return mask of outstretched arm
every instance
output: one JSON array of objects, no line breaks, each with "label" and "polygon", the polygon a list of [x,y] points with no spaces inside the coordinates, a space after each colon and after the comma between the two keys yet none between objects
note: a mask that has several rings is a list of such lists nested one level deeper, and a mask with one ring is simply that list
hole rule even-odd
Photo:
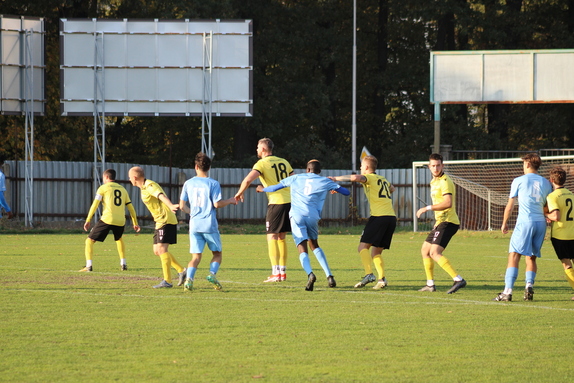
[{"label": "outstretched arm", "polygon": [[237,199],[235,197],[231,197],[231,198],[223,200],[220,200],[214,203],[215,208],[219,209],[220,208],[230,205],[230,204],[237,205],[238,203]]},{"label": "outstretched arm", "polygon": [[340,187],[334,190],[336,192],[346,196],[350,195],[350,191],[344,187]]},{"label": "outstretched arm", "polygon": [[285,188],[286,186],[280,183],[278,183],[278,184],[270,186],[267,187],[259,190],[259,187],[257,191],[266,192],[272,192]]},{"label": "outstretched arm", "polygon": [[243,194],[251,184],[254,181],[259,177],[260,173],[256,170],[251,170],[251,171],[244,179],[241,184],[240,188],[236,193],[234,198],[238,201],[239,201],[243,202],[244,198]]},{"label": "outstretched arm", "polygon": [[359,182],[363,183],[367,181],[367,179],[364,175],[360,174],[354,174],[350,175],[344,175],[342,176],[326,177],[334,181],[339,182]]}]

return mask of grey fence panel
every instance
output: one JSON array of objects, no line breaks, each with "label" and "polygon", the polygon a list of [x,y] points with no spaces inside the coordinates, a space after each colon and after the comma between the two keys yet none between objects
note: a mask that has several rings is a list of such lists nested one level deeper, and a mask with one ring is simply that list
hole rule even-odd
[{"label": "grey fence panel", "polygon": [[[73,221],[85,219],[94,198],[93,162],[55,162],[34,161],[34,184],[33,209],[35,221]],[[396,188],[392,196],[395,211],[402,224],[410,224],[412,220],[412,169],[381,169],[376,172],[386,177]],[[369,207],[361,185],[357,183],[339,183],[356,194],[348,197],[337,194],[327,196],[323,210],[323,220],[343,220],[350,216],[351,200],[356,202],[358,217],[365,218],[369,216]],[[268,201],[265,193],[256,193],[256,186],[260,183],[257,179],[244,194],[244,202],[218,210],[218,218],[230,220],[264,220]],[[184,181],[196,175],[194,169],[171,168],[152,165],[141,165],[147,178],[159,183],[173,203],[178,203]],[[25,209],[25,163],[21,161],[8,161],[5,167],[7,182],[7,199],[15,214],[19,214],[21,220]],[[141,200],[139,188],[130,185],[128,174],[129,169],[138,164],[107,163],[106,167],[115,169],[117,173],[117,181],[127,189],[137,214],[142,221],[142,225],[151,225],[151,215]],[[209,176],[221,182],[223,198],[232,198],[239,188],[242,180],[252,170],[248,168],[232,169],[228,168],[213,168]],[[419,169],[419,195],[427,196],[430,172],[426,169]],[[323,170],[321,176],[336,176],[350,174],[349,170]],[[181,220],[186,219],[185,214],[179,211],[178,216]],[[304,169],[297,169],[294,173],[303,173]]]}]

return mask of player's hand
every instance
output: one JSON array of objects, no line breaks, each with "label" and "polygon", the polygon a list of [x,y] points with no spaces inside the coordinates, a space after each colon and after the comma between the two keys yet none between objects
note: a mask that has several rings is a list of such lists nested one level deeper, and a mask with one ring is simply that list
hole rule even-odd
[{"label": "player's hand", "polygon": [[236,194],[235,197],[234,197],[237,202],[244,202],[244,199],[243,194]]},{"label": "player's hand", "polygon": [[170,207],[171,211],[175,213],[177,212],[178,209],[179,211],[179,205],[175,204],[172,204]]},{"label": "player's hand", "polygon": [[257,185],[256,190],[256,192],[260,193],[265,191],[263,189],[265,188],[261,185]]},{"label": "player's hand", "polygon": [[234,197],[233,197],[229,199],[229,204],[237,205],[238,204],[238,200]]},{"label": "player's hand", "polygon": [[7,213],[7,217],[8,219],[12,219],[14,216],[14,215],[11,211]]},{"label": "player's hand", "polygon": [[88,231],[90,227],[90,222],[88,221],[86,221],[84,225],[84,231]]},{"label": "player's hand", "polygon": [[140,232],[141,229],[139,225],[135,225],[133,226],[135,231],[138,232]]},{"label": "player's hand", "polygon": [[338,192],[336,190],[332,190],[331,189],[330,194],[334,194]]},{"label": "player's hand", "polygon": [[416,214],[418,219],[419,218],[423,215],[421,214],[424,214],[427,210],[427,208],[425,207],[418,209]]},{"label": "player's hand", "polygon": [[508,232],[508,228],[507,224],[503,224],[501,228],[501,230],[503,234],[507,234]]}]

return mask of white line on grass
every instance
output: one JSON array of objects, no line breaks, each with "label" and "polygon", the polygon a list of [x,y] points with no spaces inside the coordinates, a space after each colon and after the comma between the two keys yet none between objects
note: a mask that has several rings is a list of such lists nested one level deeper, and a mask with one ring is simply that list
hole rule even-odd
[{"label": "white line on grass", "polygon": [[[50,293],[62,293],[72,295],[82,295],[112,297],[123,297],[173,299],[188,299],[217,300],[240,301],[290,302],[341,303],[340,299],[276,299],[246,298],[235,298],[222,296],[212,295],[207,296],[200,293],[186,293],[175,295],[169,295],[155,296],[136,294],[122,294],[114,293],[106,294],[59,290],[39,289],[12,289],[8,288],[3,291],[37,292]],[[386,292],[383,294],[376,292],[362,292],[363,296],[364,294],[384,296],[394,296],[427,300],[434,299],[440,301],[419,302],[421,301],[409,302],[392,302],[381,300],[352,300],[347,303],[386,305],[412,305],[416,304],[435,305],[459,304],[462,305],[486,305],[510,307],[538,309],[560,311],[574,311],[574,308],[560,308],[548,306],[540,306],[521,303],[506,303],[446,298],[434,297],[428,297],[417,295],[390,293]],[[358,294],[361,292],[348,291],[344,291],[341,293]],[[316,292],[309,294],[316,294]]]}]

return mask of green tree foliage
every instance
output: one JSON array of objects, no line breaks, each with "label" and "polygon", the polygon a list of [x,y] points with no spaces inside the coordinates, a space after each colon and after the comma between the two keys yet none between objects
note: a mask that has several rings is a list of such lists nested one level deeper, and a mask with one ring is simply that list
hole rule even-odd
[{"label": "green tree foliage", "polygon": [[[289,159],[295,167],[303,167],[310,158],[318,158],[329,168],[349,168],[351,163],[353,9],[350,0],[4,0],[0,4],[0,14],[38,16],[46,18],[47,95],[46,116],[35,118],[36,141],[35,148],[36,158],[48,160],[91,160],[93,156],[93,118],[60,117],[59,96],[59,18],[67,18],[252,19],[254,32],[254,116],[247,118],[213,118],[214,166],[247,167],[255,161],[255,148],[258,137],[271,137],[277,145],[276,153]],[[429,57],[432,50],[574,49],[574,0],[357,0],[357,147],[367,146],[384,167],[409,167],[411,161],[426,159],[433,143],[433,107],[429,101]],[[533,150],[542,148],[574,146],[574,108],[569,104],[526,105],[494,104],[485,106],[447,105],[441,108],[442,142],[458,150]],[[201,118],[179,118],[109,117],[106,130],[107,161],[191,166],[194,155],[201,147]],[[23,117],[0,116],[0,150],[10,158],[22,159],[24,148]]]}]

